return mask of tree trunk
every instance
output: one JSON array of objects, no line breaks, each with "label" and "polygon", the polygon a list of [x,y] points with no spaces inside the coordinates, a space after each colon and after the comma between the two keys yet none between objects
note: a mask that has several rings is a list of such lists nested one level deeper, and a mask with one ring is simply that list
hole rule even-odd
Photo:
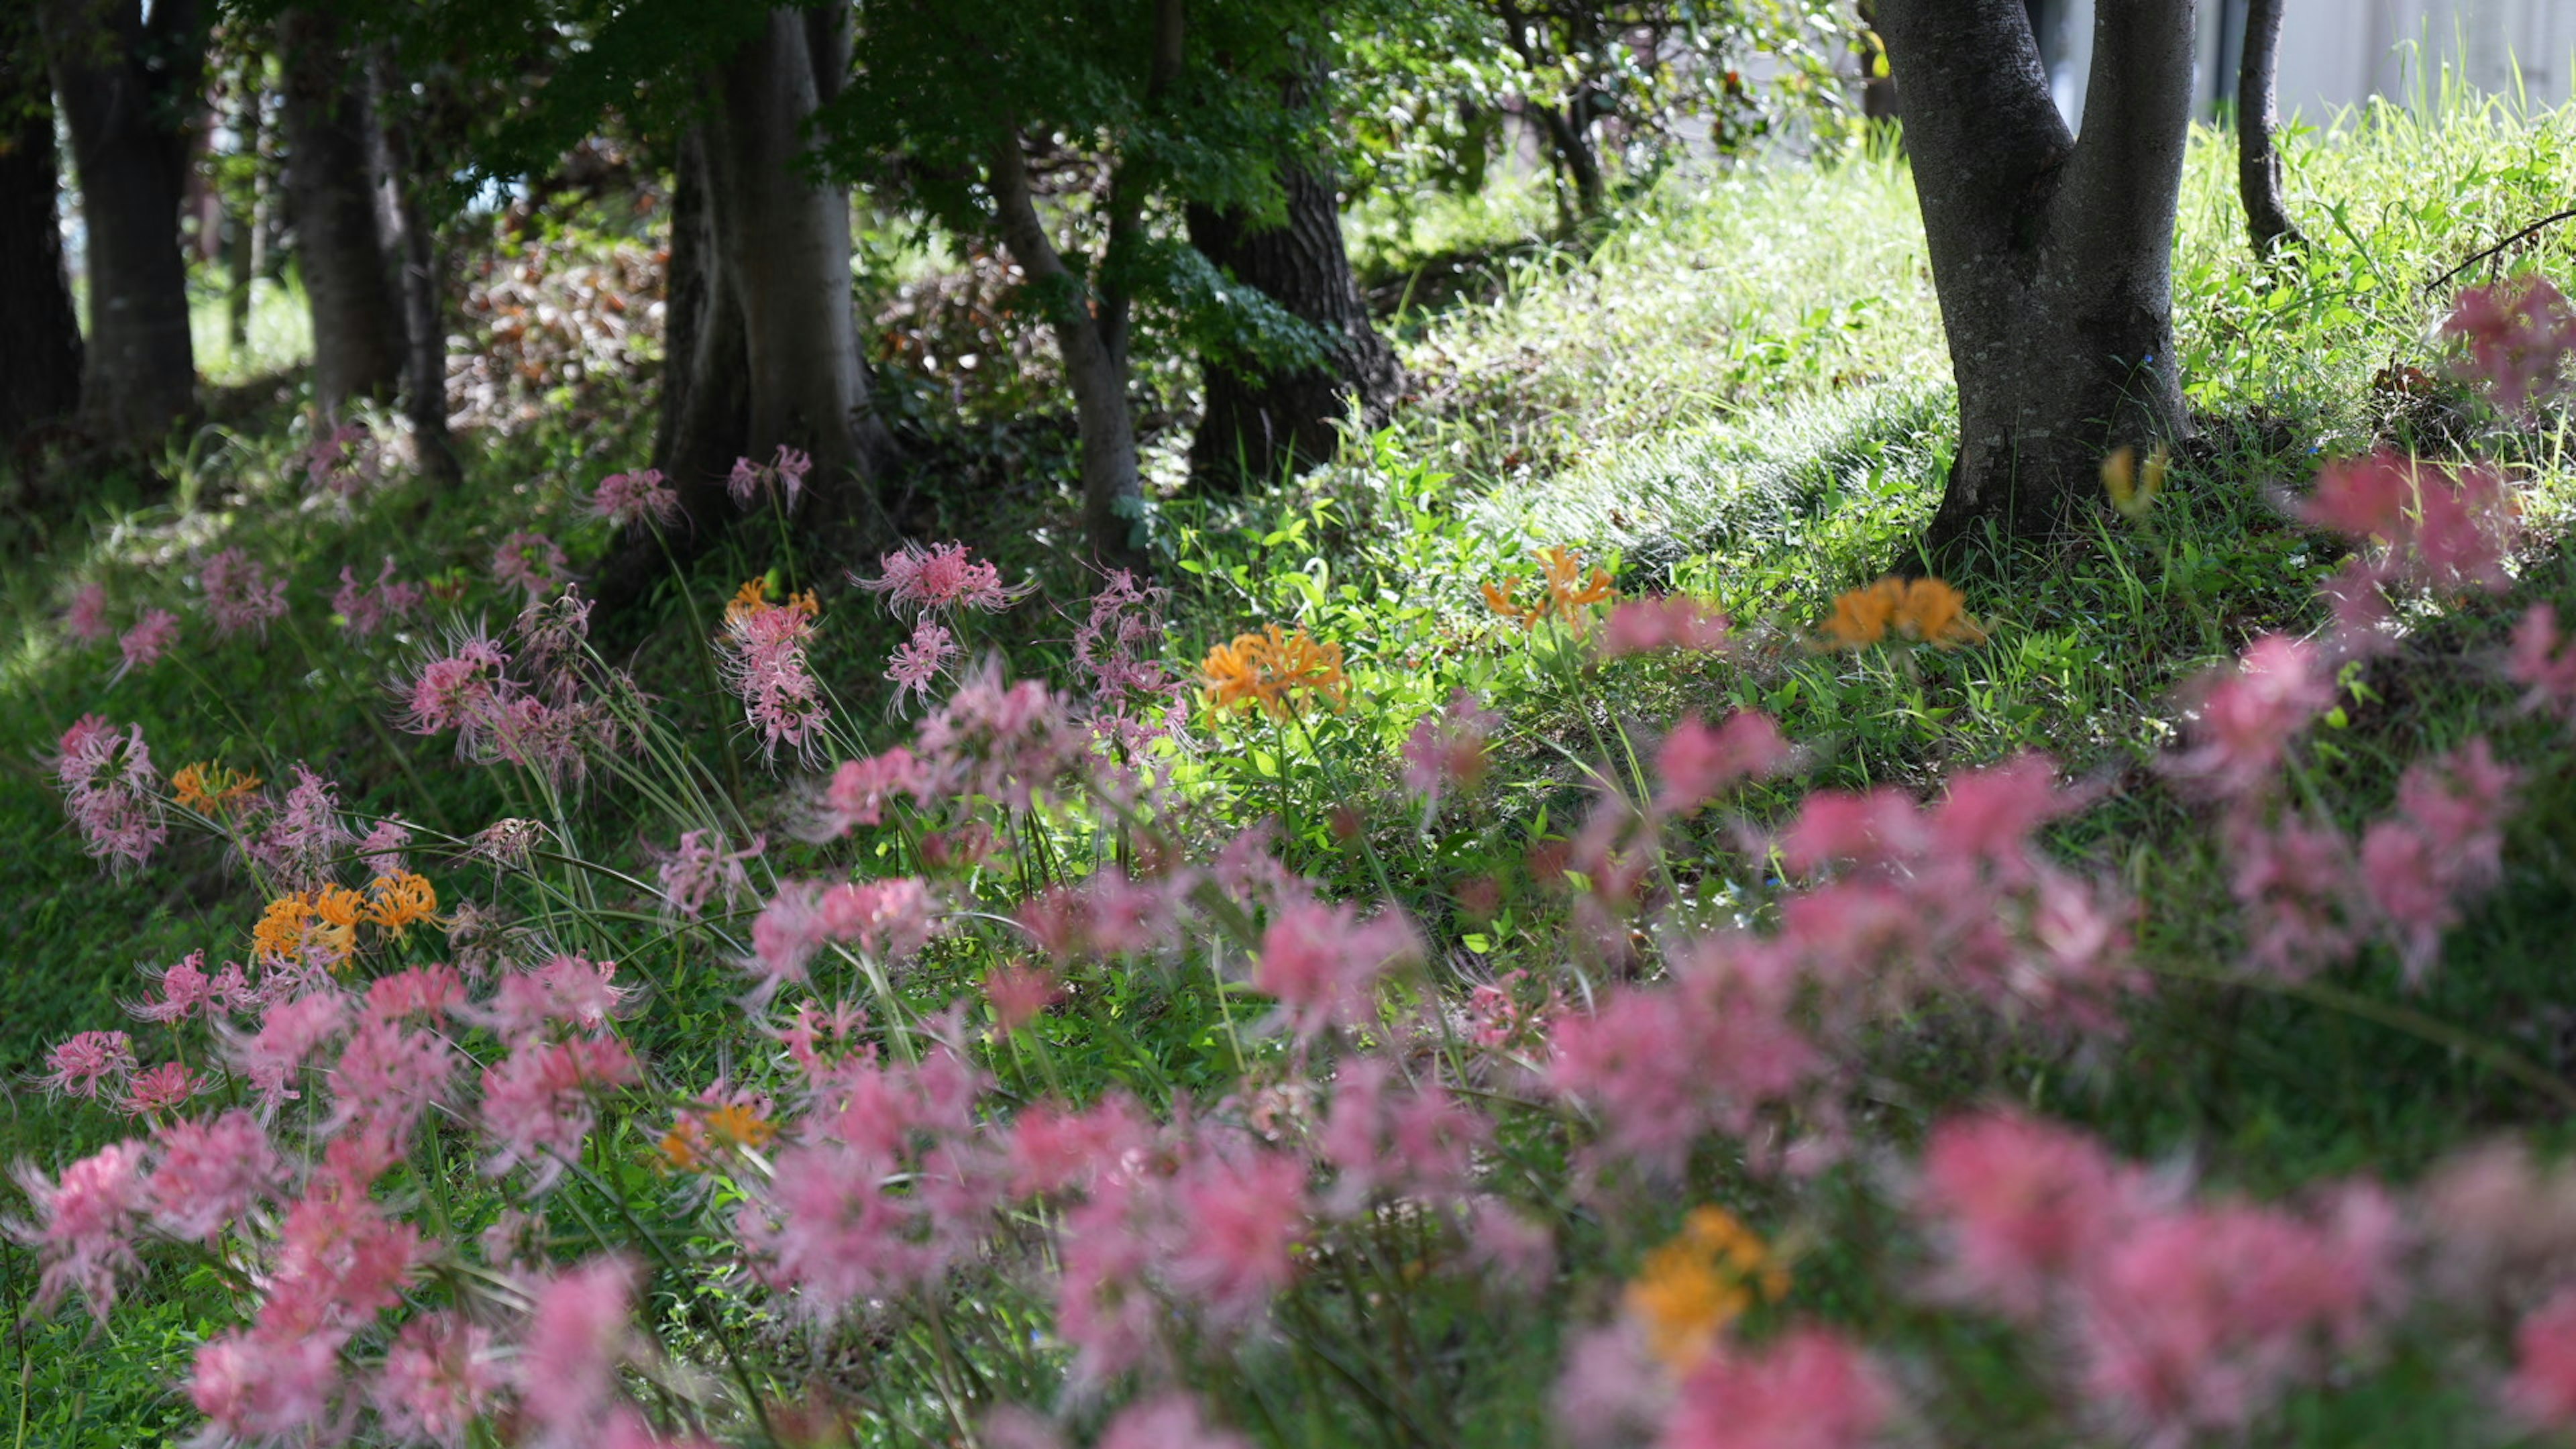
[{"label": "tree trunk", "polygon": [[704,129],[695,127],[682,137],[671,211],[665,291],[664,359],[653,461],[679,495],[696,532],[722,526],[726,503],[722,484],[735,459],[749,453],[750,388],[742,316],[720,262],[714,231]]},{"label": "tree trunk", "polygon": [[363,65],[347,44],[345,23],[335,13],[301,8],[287,11],[278,23],[283,62],[283,119],[288,147],[288,190],[314,335],[316,399],[326,416],[336,419],[345,404],[355,398],[391,398],[402,380],[404,327],[379,215],[370,157],[373,123]]},{"label": "tree trunk", "polygon": [[1588,117],[1584,117],[1584,98],[1580,91],[1575,101],[1562,110],[1545,104],[1533,104],[1530,109],[1540,118],[1550,141],[1552,153],[1573,184],[1576,198],[1576,216],[1586,220],[1600,215],[1605,195],[1605,184],[1598,156],[1590,141]]},{"label": "tree trunk", "polygon": [[2098,465],[2108,450],[2176,438],[2186,427],[2171,327],[2171,253],[2191,98],[2193,0],[2127,0],[2099,8],[2081,142],[2070,136],[2051,99],[2023,0],[1880,0],[1881,29],[1904,100],[1906,132],[1941,311],[1960,395],[1961,437],[1944,497],[1926,543],[1939,556],[1988,526],[2024,539],[2053,536],[2099,493]]},{"label": "tree trunk", "polygon": [[252,286],[261,258],[259,242],[261,198],[265,183],[262,159],[264,59],[256,54],[242,59],[237,78],[236,108],[231,121],[240,155],[248,156],[252,167],[252,187],[247,210],[228,218],[226,241],[228,343],[236,359],[248,346]]},{"label": "tree trunk", "polygon": [[443,311],[445,277],[435,232],[421,198],[427,179],[418,164],[417,117],[401,97],[400,74],[390,53],[380,52],[372,59],[371,84],[376,96],[380,163],[391,204],[393,252],[398,264],[397,288],[403,321],[402,399],[420,465],[424,475],[450,486],[462,482],[462,469],[447,424],[446,326]]},{"label": "tree trunk", "polygon": [[720,67],[718,104],[702,141],[711,191],[714,255],[709,280],[720,279],[738,313],[749,388],[745,455],[764,462],[782,444],[810,453],[825,507],[839,509],[855,504],[894,451],[891,436],[872,408],[852,297],[850,220],[846,190],[808,180],[802,161],[805,124],[819,106],[837,92],[849,58],[847,10],[769,11],[764,28]]},{"label": "tree trunk", "polygon": [[2237,98],[2239,188],[2253,249],[2258,257],[2269,261],[2284,243],[2304,251],[2308,241],[2289,215],[2282,196],[2282,169],[2274,138],[2278,127],[2277,60],[2285,0],[2250,0],[2241,54]]},{"label": "tree trunk", "polygon": [[194,409],[195,374],[179,220],[187,146],[184,128],[193,111],[205,54],[197,0],[156,0],[147,24],[139,0],[49,0],[39,17],[57,93],[70,131],[87,242],[90,323],[82,357],[80,426],[94,441],[124,455],[149,455]]},{"label": "tree trunk", "polygon": [[1283,225],[1255,228],[1241,212],[1192,205],[1186,216],[1192,245],[1239,281],[1257,288],[1332,339],[1328,366],[1320,368],[1252,374],[1212,360],[1203,367],[1204,411],[1191,449],[1192,479],[1204,488],[1233,489],[1329,459],[1339,440],[1338,427],[1355,402],[1366,427],[1383,423],[1403,383],[1392,349],[1374,330],[1360,297],[1340,228],[1337,191],[1331,175],[1316,165],[1291,163],[1280,169],[1288,204]]},{"label": "tree trunk", "polygon": [[8,280],[0,289],[0,458],[15,459],[23,470],[44,430],[70,417],[78,407],[83,346],[61,247],[57,212],[59,181],[50,88],[34,27],[22,18],[0,21],[0,105],[14,121],[0,131],[0,277]]},{"label": "tree trunk", "polygon": [[1014,124],[1005,128],[992,148],[990,164],[992,189],[1005,245],[1049,315],[1075,399],[1080,439],[1084,530],[1093,561],[1102,568],[1139,567],[1142,557],[1133,535],[1142,516],[1137,447],[1124,367],[1105,339],[1090,306],[1082,279],[1072,274],[1048,238],[1030,190],[1021,140]]}]

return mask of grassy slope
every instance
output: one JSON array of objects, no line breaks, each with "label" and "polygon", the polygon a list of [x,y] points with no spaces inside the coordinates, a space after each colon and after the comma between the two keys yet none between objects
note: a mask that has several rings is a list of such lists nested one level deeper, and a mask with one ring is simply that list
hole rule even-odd
[{"label": "grassy slope", "polygon": [[[2172,979],[2109,1061],[1963,1060],[1939,1023],[1907,1023],[1894,1041],[1883,1127],[1905,1138],[1943,1101],[2006,1090],[2103,1126],[2136,1152],[2191,1150],[2216,1177],[2274,1191],[2325,1170],[2399,1172],[2491,1126],[2553,1127],[2547,1104],[2453,1046],[2376,1019],[2402,1007],[2557,1070],[2567,1064],[2576,794],[2564,745],[2512,712],[2489,661],[2512,611],[2484,603],[2424,624],[2325,740],[2309,783],[2348,819],[2384,805],[2402,761],[2480,730],[2504,733],[2535,768],[2505,890],[2456,937],[2431,987],[2406,997],[2383,960],[2344,980],[2363,1010],[2217,990],[2186,979],[2230,950],[2210,908],[2226,891],[2196,818],[2138,764],[2174,727],[2171,686],[2261,629],[2313,623],[2310,587],[2332,550],[2283,524],[2273,498],[2329,454],[2384,438],[2457,441],[2440,410],[2389,405],[2369,384],[2391,361],[2431,365],[2438,304],[2418,287],[2476,241],[2511,230],[2576,188],[2576,116],[2521,126],[2455,106],[2438,129],[2395,116],[2294,150],[2294,202],[2319,242],[2303,281],[2258,277],[2240,242],[2223,146],[2195,148],[2177,268],[2178,314],[2203,435],[2150,528],[2105,532],[2050,559],[2004,561],[1969,590],[1997,643],[1928,662],[1921,676],[1774,647],[1751,669],[1657,684],[1621,706],[1649,719],[1687,702],[1761,704],[1824,751],[1823,781],[1924,780],[1939,766],[2043,747],[2105,786],[2105,802],[2061,832],[2064,849],[2117,865],[2155,902],[2146,944]],[[1422,403],[1346,465],[1240,508],[1166,513],[1192,574],[1177,653],[1259,617],[1295,614],[1347,643],[1383,736],[1447,690],[1459,632],[1475,625],[1474,585],[1543,542],[1625,550],[1629,581],[1698,587],[1779,643],[1894,558],[1929,507],[1950,445],[1946,369],[1906,173],[1884,158],[1817,173],[1748,174],[1667,185],[1586,259],[1545,252],[1511,267],[1501,297],[1406,323]],[[102,531],[85,554],[1,574],[18,623],[0,674],[0,826],[23,845],[0,863],[12,955],[0,975],[0,1068],[21,1069],[62,1032],[107,1024],[134,968],[242,928],[238,890],[210,867],[127,883],[100,876],[71,842],[36,756],[85,708],[145,721],[169,766],[219,749],[275,773],[302,757],[341,772],[354,800],[484,819],[506,802],[443,762],[444,745],[404,740],[398,769],[360,718],[395,653],[230,645],[193,662],[221,691],[168,672],[102,689],[98,656],[61,650],[47,621],[75,574],[108,576],[123,599],[175,600],[179,554],[226,534],[294,556],[306,591],[391,549],[415,572],[475,564],[502,532],[565,518],[569,496],[634,447],[611,435],[537,440],[489,461],[467,498],[425,504],[395,492],[340,518],[295,505],[274,438],[246,437],[208,454],[194,512],[144,514]],[[158,1311],[88,1351],[99,1401],[78,1408],[94,1443],[137,1442],[185,1315]],[[2521,591],[2576,607],[2576,571],[2557,530],[2572,484],[2551,436],[2477,439],[2522,461],[2542,534]],[[2310,1442],[2348,1442],[2353,1422],[2441,1443],[2422,1355],[2401,1355],[2384,1386],[2311,1412]],[[114,1128],[11,1088],[0,1110],[0,1156],[59,1158]],[[1043,541],[942,504],[938,532],[1011,538],[1007,564],[1045,568]],[[853,701],[864,699],[885,641],[863,634],[825,664]],[[656,683],[683,710],[704,710],[675,648],[660,649]],[[700,595],[768,562],[755,552],[709,562]],[[1830,1311],[1839,1267],[1831,1248],[1802,1270]],[[86,1320],[42,1328],[70,1362]],[[2550,238],[2535,258],[2561,272],[2576,243]],[[665,598],[661,645],[686,638],[681,612]],[[1044,513],[1045,494],[1011,499],[1014,518]],[[1828,1242],[1865,1241],[1866,1223],[1840,1222]],[[1022,648],[1065,629],[1036,620]],[[1526,1408],[1526,1381],[1496,1411]]]}]

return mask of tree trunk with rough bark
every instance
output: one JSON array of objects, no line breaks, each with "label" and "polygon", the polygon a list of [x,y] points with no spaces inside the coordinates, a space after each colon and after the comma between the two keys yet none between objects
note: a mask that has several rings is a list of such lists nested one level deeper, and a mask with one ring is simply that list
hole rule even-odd
[{"label": "tree trunk with rough bark", "polygon": [[1142,560],[1133,535],[1142,512],[1137,446],[1123,359],[1113,350],[1089,304],[1083,279],[1073,274],[1049,239],[1031,193],[1021,139],[1014,125],[1004,131],[993,146],[989,166],[996,211],[1006,247],[1048,314],[1074,395],[1080,436],[1084,530],[1092,560],[1101,567],[1137,567]]},{"label": "tree trunk with rough bark", "polygon": [[671,211],[665,290],[664,360],[653,461],[681,498],[695,533],[721,526],[726,513],[723,480],[737,457],[747,456],[750,410],[749,375],[741,313],[723,273],[715,237],[704,129],[694,128],[682,137]]},{"label": "tree trunk with rough bark", "polygon": [[2171,254],[2192,91],[2193,0],[2126,0],[2099,8],[2081,141],[2071,136],[2052,101],[2023,0],[1879,0],[1879,23],[1904,100],[1906,133],[1942,317],[1960,395],[1961,440],[1927,546],[1939,558],[1988,527],[2022,539],[2054,536],[2100,495],[2099,462],[2110,450],[2178,438],[2187,427],[2171,327]]},{"label": "tree trunk with rough bark", "polygon": [[57,95],[70,133],[86,234],[90,321],[83,354],[79,426],[95,443],[128,456],[149,456],[194,410],[195,374],[179,221],[187,148],[186,125],[194,111],[204,59],[204,37],[197,0],[156,0],[147,23],[139,0],[50,0],[38,14]]},{"label": "tree trunk with rough bark", "polygon": [[47,429],[71,417],[78,404],[83,344],[61,247],[57,211],[59,178],[49,82],[33,25],[23,17],[0,21],[0,104],[15,121],[0,132],[0,278],[8,279],[0,288],[0,458],[15,459],[23,468],[33,444]]},{"label": "tree trunk with rough bark", "polygon": [[379,213],[371,157],[373,121],[364,65],[348,44],[345,22],[329,11],[289,9],[278,23],[283,63],[283,120],[288,148],[288,192],[313,329],[315,396],[325,415],[336,418],[346,403],[356,398],[391,398],[400,386],[404,354],[404,322]]},{"label": "tree trunk with rough bark", "polygon": [[1331,349],[1326,367],[1254,374],[1212,360],[1204,366],[1202,418],[1191,449],[1192,478],[1201,486],[1229,490],[1329,459],[1339,441],[1339,427],[1355,403],[1365,426],[1382,424],[1403,384],[1392,349],[1372,327],[1355,282],[1340,227],[1338,192],[1328,171],[1301,162],[1281,168],[1288,206],[1282,224],[1257,228],[1242,214],[1193,204],[1186,214],[1191,243],[1237,280],[1257,288],[1327,335]]},{"label": "tree trunk with rough bark", "polygon": [[378,164],[390,202],[391,252],[397,266],[397,291],[403,319],[402,401],[423,474],[450,486],[462,482],[463,472],[447,423],[446,325],[443,310],[445,279],[442,256],[422,196],[428,180],[419,167],[418,114],[405,100],[394,55],[381,49],[370,61],[377,122]]},{"label": "tree trunk with rough bark", "polygon": [[2255,255],[2269,261],[2285,243],[2303,251],[2308,240],[2288,214],[2282,192],[2282,168],[2275,141],[2278,128],[2277,56],[2285,0],[2249,0],[2237,89],[2238,162],[2239,188]]},{"label": "tree trunk with rough bark", "polygon": [[817,502],[832,511],[851,511],[894,451],[891,435],[873,409],[852,296],[850,219],[846,189],[809,180],[801,163],[807,121],[840,87],[849,59],[849,18],[846,10],[770,10],[763,29],[720,67],[718,101],[704,135],[715,248],[709,281],[720,280],[738,314],[749,386],[745,456],[765,462],[781,444],[812,455]]}]

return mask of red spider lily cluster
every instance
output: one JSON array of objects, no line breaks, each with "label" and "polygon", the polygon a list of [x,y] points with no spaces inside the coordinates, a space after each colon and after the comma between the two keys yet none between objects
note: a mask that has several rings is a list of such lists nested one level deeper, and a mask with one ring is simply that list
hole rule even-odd
[{"label": "red spider lily cluster", "polygon": [[[809,659],[820,606],[746,587],[714,647],[763,749],[817,768],[770,814],[690,821],[627,900],[507,914],[544,828],[500,821],[480,859],[394,820],[354,821],[331,779],[298,764],[278,791],[198,766],[175,813],[140,730],[85,717],[61,738],[53,770],[88,849],[122,869],[146,864],[180,818],[206,823],[274,898],[245,951],[215,943],[151,974],[134,1031],[88,1030],[53,1046],[41,1085],[84,1111],[121,1112],[120,1139],[56,1169],[18,1171],[44,1301],[77,1295],[103,1320],[156,1257],[189,1253],[221,1275],[241,1313],[195,1349],[184,1387],[210,1442],[695,1446],[787,1409],[765,1397],[851,1339],[939,1343],[970,1294],[1026,1303],[1027,1375],[941,1380],[948,1433],[1005,1449],[1251,1444],[1257,1426],[1229,1391],[1257,1360],[1345,1312],[1414,1352],[1413,1295],[1445,1292],[1448,1317],[1551,1317],[1555,1417],[1571,1442],[1683,1449],[1852,1448],[1926,1436],[1914,1350],[1867,1342],[1727,1213],[1696,1221],[1735,1256],[1653,1251],[1622,1293],[1623,1266],[1700,1183],[1792,1205],[1828,1171],[1884,1199],[1886,1234],[1921,1251],[1890,1293],[2048,1346],[2030,1365],[2079,1429],[2152,1445],[2255,1432],[2291,1393],[2330,1382],[2417,1321],[2472,1326],[2498,1410],[2538,1429],[2576,1429],[2576,1174],[2502,1145],[2460,1154],[2405,1190],[2357,1176],[2268,1203],[2121,1157],[2088,1134],[1998,1107],[1939,1116],[1914,1154],[1869,1135],[1892,1111],[1876,1073],[1890,1036],[1936,1014],[1997,1048],[2082,1050],[2118,1036],[2152,980],[2136,901],[2109,870],[2051,849],[2048,833],[2096,797],[2037,754],[1951,772],[1938,790],[1823,790],[1755,811],[1812,757],[1762,712],[1686,717],[1588,763],[1580,817],[1527,862],[1544,946],[1487,980],[1435,914],[1303,874],[1271,830],[1180,784],[1182,677],[1164,662],[1161,591],[1113,575],[1080,624],[1068,688],[950,665],[961,620],[1017,602],[992,564],[949,544],[888,554],[867,587],[916,624],[892,677],[927,709],[907,740],[854,759]],[[2353,544],[2318,637],[2264,636],[2184,692],[2185,736],[2156,772],[2210,822],[2232,869],[2236,979],[2303,983],[2376,947],[2421,983],[2447,930],[2500,878],[2518,771],[2480,737],[2425,752],[2378,815],[2347,831],[2292,788],[2349,669],[2393,648],[2403,613],[2511,583],[2518,521],[2503,477],[2377,456],[2327,468],[2301,516]],[[402,681],[406,728],[455,735],[464,758],[560,787],[629,749],[652,703],[589,654],[579,596],[520,578],[538,597],[502,638],[462,633]],[[1210,982],[1237,1072],[1073,1094],[1052,1079],[1051,1042],[1130,1009],[1121,991],[1150,980]],[[1370,762],[1415,820],[1487,788],[1512,703],[1459,690]],[[1687,600],[1622,601],[1584,635],[1585,669],[1655,652],[1731,657],[1728,622]],[[721,1052],[656,1053],[643,1027],[677,980],[664,958],[718,961],[738,1032]],[[2576,720],[2576,647],[2535,607],[2503,664],[2530,710]],[[334,608],[361,637],[419,602],[365,601],[349,575]],[[413,862],[459,861],[453,904],[393,889]],[[608,523],[654,517],[649,482],[601,490]],[[238,558],[215,574],[228,596],[284,599]],[[1490,878],[1449,892],[1469,920],[1501,913]],[[1712,904],[1716,858],[1744,898]],[[750,832],[783,814],[801,845]]]}]

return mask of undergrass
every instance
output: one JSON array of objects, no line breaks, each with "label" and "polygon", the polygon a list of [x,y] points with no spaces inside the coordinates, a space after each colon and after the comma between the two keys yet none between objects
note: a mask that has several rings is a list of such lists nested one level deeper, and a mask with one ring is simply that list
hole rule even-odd
[{"label": "undergrass", "polygon": [[[1539,922],[1467,922],[1449,895],[1458,874],[1561,834],[1583,794],[1571,763],[1604,718],[1655,728],[1683,709],[1765,708],[1817,757],[1809,777],[1756,799],[1756,814],[1785,813],[1806,786],[1931,782],[1941,770],[2040,748],[2100,793],[2053,837],[2063,854],[2113,868],[2149,903],[2141,940],[2160,987],[2116,1049],[2084,1058],[2020,1049],[1938,1016],[1890,1023],[1873,1133],[1907,1147],[1943,1108],[2003,1094],[2097,1127],[2132,1154],[2191,1158],[2211,1180],[2277,1195],[2330,1172],[2407,1176],[2444,1151],[2505,1128],[2563,1142],[2563,1109],[2499,1061],[2564,1079],[2575,1060],[2576,758],[2562,732],[2519,715],[2492,662],[2521,603],[2543,597],[2576,611],[2576,564],[2562,527],[2576,493],[2558,425],[2506,432],[2452,388],[2429,399],[2373,388],[2383,368],[2439,368],[2435,274],[2576,191],[2576,114],[2518,119],[2454,96],[2436,122],[2382,109],[2292,147],[2293,206],[2316,242],[2303,271],[2260,270],[2239,238],[2225,137],[2195,138],[2177,262],[2177,317],[2199,434],[2146,523],[2112,521],[2047,556],[1996,556],[1963,582],[1992,642],[1903,664],[1804,647],[1832,595],[1899,561],[1935,499],[1951,444],[1951,393],[1908,177],[1899,157],[1673,179],[1580,252],[1503,235],[1510,201],[1380,240],[1385,258],[1494,249],[1497,292],[1398,319],[1419,400],[1335,467],[1240,503],[1167,503],[1178,660],[1263,619],[1297,620],[1348,648],[1359,709],[1319,727],[1339,752],[1381,763],[1361,782],[1301,774],[1285,745],[1210,752],[1191,781],[1290,806],[1295,864],[1364,890],[1363,867],[1326,821],[1337,791],[1392,789],[1385,751],[1454,685],[1544,697],[1535,668],[1483,611],[1476,588],[1551,544],[1617,558],[1627,587],[1690,589],[1728,608],[1749,640],[1739,663],[1609,676],[1598,698],[1556,699],[1507,741],[1491,796],[1463,810],[1395,884],[1448,953],[1496,974],[1560,948]],[[574,518],[580,492],[641,453],[641,406],[623,428],[479,439],[468,488],[443,497],[406,483],[346,504],[303,496],[282,417],[261,418],[195,453],[180,504],[109,516],[47,557],[0,570],[15,628],[0,667],[0,828],[22,844],[0,867],[14,959],[0,979],[0,1070],[21,1074],[65,1032],[112,1025],[135,970],[246,929],[242,892],[208,853],[134,881],[105,875],[77,852],[40,761],[54,733],[87,709],[145,723],[163,767],[212,754],[279,778],[300,758],[341,779],[349,805],[469,828],[523,808],[492,776],[455,768],[444,744],[378,732],[404,641],[357,646],[287,629],[109,685],[99,651],[65,647],[51,620],[76,579],[106,579],[123,607],[180,601],[187,557],[233,542],[292,567],[299,602],[390,552],[411,576],[471,576],[511,529],[549,528],[588,566],[610,541]],[[2503,889],[2471,915],[2425,988],[2409,992],[2382,957],[2301,994],[2203,980],[2234,953],[2207,817],[2147,767],[2177,729],[2176,685],[2267,629],[2310,629],[2335,546],[2291,524],[2279,503],[2322,459],[2381,443],[2510,459],[2536,532],[2513,598],[2417,619],[2400,652],[2356,677],[2299,784],[2346,824],[2385,806],[2404,763],[2482,732],[2509,742],[2528,770]],[[17,1309],[30,1269],[8,1248],[13,1361],[27,1443],[131,1444],[178,1431],[164,1385],[220,1302],[213,1284],[162,1271],[137,1293],[151,1307],[96,1335],[75,1308],[41,1319]],[[709,761],[727,756],[732,713],[697,670],[697,618],[750,573],[825,589],[824,678],[865,713],[894,635],[838,580],[857,561],[743,530],[611,629]],[[2001,1444],[2050,1442],[2015,1349],[1859,1294],[1881,1237],[1864,1165],[1814,1210],[1801,1304],[1885,1340],[1992,1368],[1925,1406],[1930,1425]],[[1137,983],[1132,1037],[1055,1042],[1085,1080],[1215,1092],[1232,1074],[1220,994]],[[1070,515],[1058,454],[1022,487],[981,491],[913,477],[910,521],[929,537],[966,537],[1062,599],[1081,586],[1049,540]],[[2435,1343],[2402,1343],[2360,1388],[2292,1407],[2284,1443],[2442,1443],[2465,1412]],[[1554,1330],[1542,1323],[1485,1345],[1472,1443],[1540,1442]],[[55,1104],[14,1083],[0,1099],[0,1156],[60,1164],[121,1130],[102,1109]],[[723,973],[678,960],[683,1001],[647,1046],[682,1059],[727,1050]],[[598,791],[580,817],[599,853],[632,863],[648,810]],[[992,637],[1023,668],[1062,658],[1071,621],[1032,608]],[[2515,258],[2564,274],[2576,241],[2559,232]],[[909,987],[930,1001],[955,984],[935,967]]]}]

